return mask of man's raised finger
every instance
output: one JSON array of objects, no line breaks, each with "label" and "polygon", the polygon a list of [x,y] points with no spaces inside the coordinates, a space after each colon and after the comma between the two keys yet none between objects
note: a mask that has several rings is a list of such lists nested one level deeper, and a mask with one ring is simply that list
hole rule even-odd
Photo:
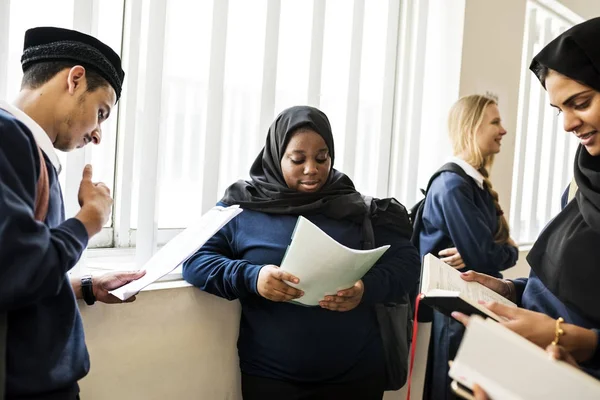
[{"label": "man's raised finger", "polygon": [[91,182],[93,174],[93,169],[91,164],[87,164],[84,168],[83,171],[82,180]]}]

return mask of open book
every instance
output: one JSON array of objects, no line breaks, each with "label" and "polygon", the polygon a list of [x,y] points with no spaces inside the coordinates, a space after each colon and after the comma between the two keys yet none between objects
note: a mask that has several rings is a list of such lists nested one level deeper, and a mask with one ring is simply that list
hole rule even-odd
[{"label": "open book", "polygon": [[421,293],[424,297],[420,301],[447,315],[454,311],[458,311],[468,315],[479,314],[499,321],[503,319],[479,303],[480,300],[488,302],[493,301],[506,305],[516,307],[514,303],[488,288],[476,282],[467,282],[462,279],[459,271],[448,265],[431,254],[427,254],[424,258],[421,280]]},{"label": "open book", "polygon": [[300,280],[299,284],[287,283],[304,291],[304,295],[293,302],[311,306],[315,306],[327,295],[335,295],[337,291],[350,288],[370,269],[390,246],[383,246],[376,249],[366,250],[358,250],[349,248],[339,243],[324,232],[306,218],[299,216],[295,229],[292,235],[292,241],[288,248],[280,266],[282,270],[289,272]]},{"label": "open book", "polygon": [[146,269],[146,275],[139,279],[110,292],[113,295],[122,300],[125,300],[139,292],[139,291],[172,271],[190,257],[208,241],[211,237],[236,216],[243,211],[238,205],[227,207],[215,206],[193,223],[186,229],[172,239],[155,253],[144,265],[142,269]]},{"label": "open book", "polygon": [[551,359],[544,350],[500,324],[475,316],[470,318],[469,324],[457,354],[452,363],[449,373],[450,377],[465,387],[472,389],[474,382],[482,387],[492,399],[600,399],[600,382],[576,368],[564,362]]}]

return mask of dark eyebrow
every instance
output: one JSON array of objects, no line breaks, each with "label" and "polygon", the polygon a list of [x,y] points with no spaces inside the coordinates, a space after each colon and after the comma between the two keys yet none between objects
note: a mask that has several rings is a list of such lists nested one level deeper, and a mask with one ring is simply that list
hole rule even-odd
[{"label": "dark eyebrow", "polygon": [[[292,150],[292,153],[304,154],[307,153],[303,150]],[[324,148],[317,151],[319,152],[317,153],[328,152],[328,148]]]},{"label": "dark eyebrow", "polygon": [[[571,104],[577,97],[584,94],[589,94],[587,93],[593,92],[593,89],[589,89],[575,94],[566,99],[562,104],[563,106],[567,106]],[[559,107],[553,104],[550,104],[552,107],[559,108]]]}]

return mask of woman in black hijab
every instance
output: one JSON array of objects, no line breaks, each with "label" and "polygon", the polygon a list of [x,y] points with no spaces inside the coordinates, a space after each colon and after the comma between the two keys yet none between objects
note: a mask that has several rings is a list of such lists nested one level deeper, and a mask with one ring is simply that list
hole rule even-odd
[{"label": "woman in black hijab", "polygon": [[[399,301],[405,294],[414,291],[420,272],[420,263],[417,251],[410,243],[411,228],[405,208],[393,199],[373,201],[370,211],[349,177],[333,168],[335,157],[333,137],[328,119],[320,110],[305,105],[284,110],[275,120],[269,130],[265,146],[250,169],[251,181],[239,181],[228,188],[219,205],[239,205],[245,210],[206,243],[183,267],[184,278],[201,289],[221,297],[240,300],[242,307],[238,347],[242,377],[242,391],[244,399],[382,399],[384,387],[384,363],[381,338],[374,310],[374,304]],[[286,282],[297,282],[297,278],[279,269],[299,215],[306,217],[340,243],[352,248],[362,248],[362,223],[368,213],[372,220],[376,246],[387,244],[392,246],[371,270],[353,287],[323,299],[318,307],[302,307],[288,302],[303,295]]]},{"label": "woman in black hijab", "polygon": [[600,17],[575,26],[552,41],[534,57],[530,67],[548,92],[551,105],[564,115],[564,130],[576,135],[581,142],[575,157],[574,178],[578,189],[574,197],[544,229],[527,257],[532,270],[529,279],[504,282],[480,274],[470,273],[464,279],[476,280],[518,302],[522,309],[512,309],[496,304],[489,306],[493,311],[510,319],[503,324],[543,347],[556,340],[578,361],[584,370],[600,380],[600,262],[597,254],[600,238]]}]

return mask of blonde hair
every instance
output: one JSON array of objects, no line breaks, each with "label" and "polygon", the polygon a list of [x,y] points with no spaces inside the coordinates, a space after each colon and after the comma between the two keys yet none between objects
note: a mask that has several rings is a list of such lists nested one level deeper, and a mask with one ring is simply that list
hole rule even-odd
[{"label": "blonde hair", "polygon": [[484,178],[484,188],[488,190],[493,199],[498,217],[498,228],[494,236],[495,243],[507,243],[510,237],[510,232],[509,227],[499,202],[498,194],[493,188],[489,176],[489,171],[493,163],[494,158],[493,154],[484,158],[477,143],[477,132],[482,124],[486,108],[490,105],[497,105],[497,100],[488,95],[469,95],[461,98],[451,107],[448,120],[448,129],[454,155],[463,157],[465,161],[472,165],[481,173]]}]

